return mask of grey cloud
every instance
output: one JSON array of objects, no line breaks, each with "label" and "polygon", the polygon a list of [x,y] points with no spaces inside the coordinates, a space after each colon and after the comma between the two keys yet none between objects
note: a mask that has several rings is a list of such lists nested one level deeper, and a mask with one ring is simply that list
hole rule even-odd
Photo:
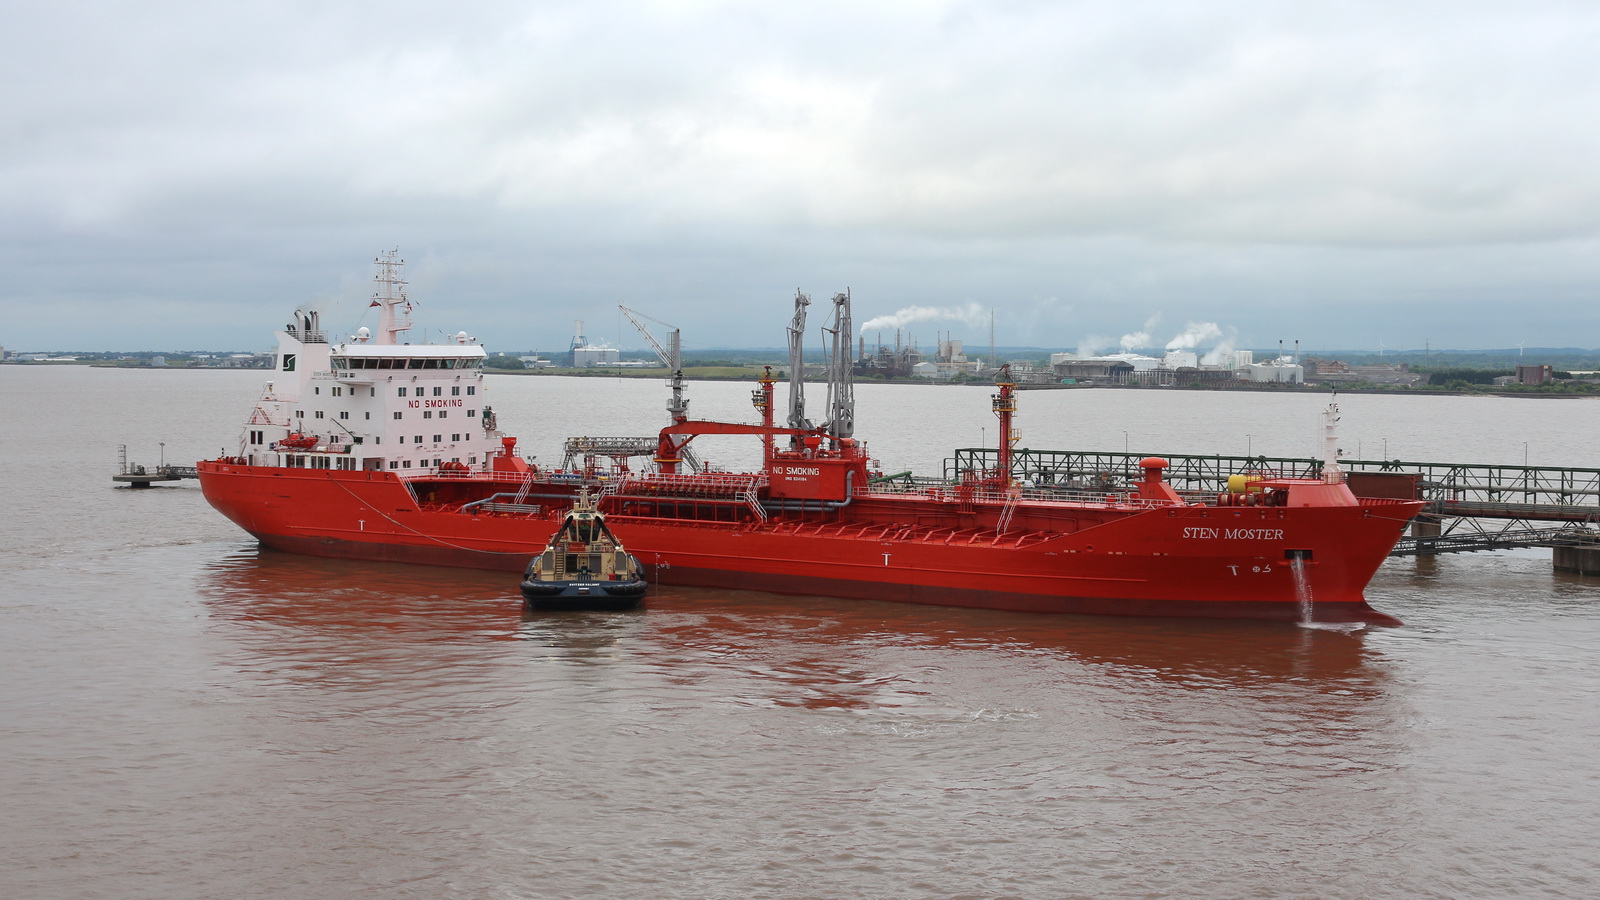
[{"label": "grey cloud", "polygon": [[524,347],[561,345],[573,318],[600,319],[627,301],[682,325],[691,344],[779,343],[786,299],[797,285],[819,295],[852,286],[860,322],[910,307],[995,309],[998,341],[1073,347],[1095,334],[1124,334],[1157,309],[1175,321],[1237,323],[1239,346],[1268,345],[1298,329],[1357,347],[1403,333],[1469,347],[1499,341],[1508,315],[1555,344],[1596,325],[1596,108],[1600,15],[1587,4],[1394,3],[1302,8],[1266,2],[1160,3],[733,4],[716,2],[475,4],[402,3],[154,3],[95,9],[20,1],[0,13],[0,199],[2,342],[9,347],[162,345],[174,328],[141,332],[130,307],[154,303],[182,323],[183,344],[259,345],[283,308],[363,284],[371,255],[396,244],[413,260],[424,312],[472,320],[439,322]]}]

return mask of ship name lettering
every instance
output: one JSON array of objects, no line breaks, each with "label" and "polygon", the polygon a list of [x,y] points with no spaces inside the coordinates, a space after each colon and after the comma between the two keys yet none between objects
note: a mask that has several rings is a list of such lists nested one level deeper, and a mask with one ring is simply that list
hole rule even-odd
[{"label": "ship name lettering", "polygon": [[1259,540],[1283,540],[1283,530],[1279,529],[1249,528],[1228,529],[1225,536],[1230,539]]}]

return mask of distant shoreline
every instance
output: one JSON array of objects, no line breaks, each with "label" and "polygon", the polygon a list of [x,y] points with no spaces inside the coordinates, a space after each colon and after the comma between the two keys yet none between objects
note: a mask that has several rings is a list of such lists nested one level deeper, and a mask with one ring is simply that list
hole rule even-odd
[{"label": "distant shoreline", "polygon": [[[1241,392],[1301,395],[1357,394],[1395,396],[1467,396],[1524,399],[1600,399],[1600,394],[1563,391],[1527,391],[1486,388],[1481,390],[1458,391],[1430,388],[1349,387],[1320,384],[1290,386],[1241,382],[1237,384],[1153,385],[1043,384],[1020,383],[1017,389],[1027,391],[1051,391],[1056,390]],[[126,371],[259,372],[269,376],[276,370],[250,367],[198,366],[157,366],[110,363],[101,361],[32,361],[6,360],[0,365],[26,367],[73,366]],[[518,376],[590,378],[620,378],[636,380],[664,380],[671,376],[663,369],[595,370],[549,369],[522,370],[485,368],[487,374]],[[745,367],[737,371],[696,372],[685,370],[684,381],[713,382],[717,381],[750,382],[762,377],[765,367]],[[856,384],[897,384],[933,387],[991,387],[993,383],[981,380],[943,381],[917,378],[857,379]],[[730,370],[736,367],[707,367],[720,370]]]}]

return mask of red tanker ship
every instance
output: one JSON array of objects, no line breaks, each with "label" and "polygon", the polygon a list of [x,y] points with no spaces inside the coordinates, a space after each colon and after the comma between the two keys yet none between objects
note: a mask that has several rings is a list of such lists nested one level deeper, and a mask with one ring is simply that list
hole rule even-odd
[{"label": "red tanker ship", "polygon": [[[1322,479],[1260,478],[1199,499],[1179,494],[1163,477],[1164,459],[1144,459],[1142,479],[1123,492],[1076,493],[1025,486],[1011,474],[1015,388],[1003,369],[991,405],[1000,422],[998,467],[968,473],[957,482],[874,481],[875,469],[853,432],[853,403],[848,379],[849,297],[837,295],[827,423],[806,421],[797,378],[786,426],[774,424],[774,379],[764,376],[753,393],[759,425],[689,419],[676,372],[670,422],[654,440],[650,470],[543,472],[516,455],[516,439],[501,434],[481,390],[484,350],[463,333],[447,346],[402,344],[409,308],[393,253],[379,258],[379,331],[331,345],[313,313],[302,313],[279,335],[278,376],[248,416],[238,454],[199,463],[201,485],[210,504],[269,547],[314,555],[520,571],[562,522],[581,486],[597,491],[607,520],[656,582],[1011,610],[1397,623],[1368,605],[1362,592],[1420,503],[1354,497],[1338,469],[1329,420],[1328,454]],[[763,467],[756,473],[696,471],[687,444],[700,434],[745,434],[763,440]],[[795,358],[807,299],[800,295],[790,345]]]}]

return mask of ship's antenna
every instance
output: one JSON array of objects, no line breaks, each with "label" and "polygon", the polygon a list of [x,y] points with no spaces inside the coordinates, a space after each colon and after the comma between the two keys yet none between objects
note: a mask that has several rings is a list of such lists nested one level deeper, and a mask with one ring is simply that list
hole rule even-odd
[{"label": "ship's antenna", "polygon": [[1323,476],[1324,483],[1337,484],[1344,481],[1344,476],[1338,461],[1339,453],[1336,427],[1341,418],[1336,400],[1330,402],[1323,414],[1324,420]]},{"label": "ship's antenna", "polygon": [[398,258],[398,248],[381,254],[374,260],[378,270],[373,280],[380,285],[368,307],[379,307],[379,334],[384,344],[400,344],[399,335],[413,327],[409,316],[413,308],[405,290],[406,282],[400,277],[399,270],[404,264],[404,260]]}]

